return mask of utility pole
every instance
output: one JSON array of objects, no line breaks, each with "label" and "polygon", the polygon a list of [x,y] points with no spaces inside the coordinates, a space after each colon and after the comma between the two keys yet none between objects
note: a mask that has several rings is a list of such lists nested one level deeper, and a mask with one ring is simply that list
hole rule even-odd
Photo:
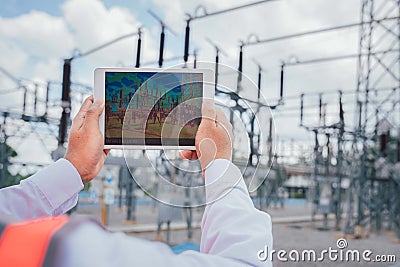
[{"label": "utility pole", "polygon": [[339,91],[339,131],[337,141],[337,157],[336,174],[338,177],[337,190],[338,188],[337,195],[338,195],[336,201],[336,217],[335,226],[336,230],[340,230],[342,207],[341,202],[342,204],[342,187],[343,169],[342,171],[343,163],[343,152],[342,143],[344,132],[344,128],[345,124],[344,119],[344,115],[342,97],[343,94],[342,91]]},{"label": "utility pole", "polygon": [[49,105],[48,104],[49,100],[50,84],[51,84],[49,80],[47,83],[46,90],[46,96],[45,111],[44,116],[45,118],[48,114],[48,109]]},{"label": "utility pole", "polygon": [[239,55],[238,72],[237,86],[236,93],[238,93],[241,89],[242,76],[243,68],[243,48],[244,44],[242,41],[239,47]]},{"label": "utility pole", "polygon": [[138,68],[140,67],[140,63],[141,49],[141,44],[142,40],[141,42],[142,31],[140,27],[139,26],[138,33],[137,47],[136,62],[135,67]]},{"label": "utility pole", "polygon": [[158,62],[159,68],[162,68],[163,62],[164,46],[165,39],[165,35],[164,30],[165,32],[165,27],[162,23],[162,29],[160,37],[160,41],[159,56]]},{"label": "utility pole", "polygon": [[193,52],[194,60],[193,64],[193,68],[196,69],[197,67],[197,50],[196,48]]},{"label": "utility pole", "polygon": [[64,59],[63,71],[62,94],[62,100],[61,104],[62,108],[62,113],[60,122],[59,133],[59,137],[58,144],[61,148],[66,141],[66,138],[67,130],[69,122],[71,109],[70,90],[71,83],[70,79],[71,73],[71,62],[74,58]]},{"label": "utility pole", "polygon": [[214,47],[216,53],[215,60],[215,69],[214,73],[215,77],[214,81],[215,83],[215,92],[218,92],[218,85],[219,67],[219,55],[221,54],[225,56],[227,55],[224,51],[220,50],[222,49],[210,39],[208,38],[206,38],[207,42]]},{"label": "utility pole", "polygon": [[[250,119],[251,126],[250,133],[249,131],[250,147],[250,152],[249,161],[251,165],[255,165],[258,164],[260,155],[259,150],[260,152],[260,140],[261,130],[258,124],[257,146],[256,144],[255,146],[255,141],[254,139],[256,136],[255,132],[256,116],[260,111],[260,106],[258,105],[256,110],[255,113],[257,114],[252,114],[251,121]],[[261,65],[254,60],[258,67],[259,72],[258,73],[257,90],[258,88],[257,99],[258,104],[260,102],[261,91],[261,87],[262,71]],[[272,118],[270,118],[270,134],[269,138],[272,138],[271,133],[272,135]],[[256,156],[256,163],[254,163],[254,156]]]},{"label": "utility pole", "polygon": [[4,119],[3,123],[0,127],[0,133],[1,153],[1,159],[0,184],[0,188],[2,188],[6,186],[6,182],[8,166],[8,162],[7,143],[7,135],[5,127],[6,127],[6,123],[8,115],[9,114],[5,112],[3,115]]},{"label": "utility pole", "polygon": [[279,94],[280,98],[280,102],[282,102],[283,98],[284,84],[284,76],[285,62],[282,62],[281,66],[280,81],[280,89]]}]

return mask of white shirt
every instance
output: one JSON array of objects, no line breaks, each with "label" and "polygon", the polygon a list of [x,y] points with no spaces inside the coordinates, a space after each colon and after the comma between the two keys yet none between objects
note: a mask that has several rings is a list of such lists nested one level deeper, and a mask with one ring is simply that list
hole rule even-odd
[{"label": "white shirt", "polygon": [[[85,222],[80,225],[68,236],[63,241],[57,255],[58,261],[60,267],[72,266],[76,267],[91,266],[107,267],[112,266],[191,266],[273,266],[270,261],[260,261],[257,256],[257,252],[267,247],[272,250],[272,237],[271,220],[269,215],[256,209],[249,196],[247,188],[241,176],[240,170],[229,161],[222,159],[217,159],[210,164],[205,171],[206,183],[206,199],[208,204],[203,215],[201,227],[202,233],[201,237],[200,252],[192,251],[186,251],[178,255],[174,254],[166,244],[129,237],[122,233],[111,233],[104,230],[93,222]],[[71,169],[71,165],[62,160],[62,164],[58,162],[27,180],[34,179],[35,191],[28,198],[35,202],[29,205],[33,207],[35,217],[42,212],[46,214],[56,214],[75,201],[75,195],[70,192],[64,192],[62,185],[66,183],[77,183],[80,178],[76,171]],[[6,204],[7,208],[3,208],[4,201],[3,190],[0,194],[0,220],[6,210],[6,215],[18,214],[17,218],[23,218],[28,214],[24,212],[20,213],[17,208],[11,208],[12,202]],[[52,175],[59,175],[63,177],[68,177],[69,180],[53,180],[60,183],[59,187],[51,187]],[[44,186],[42,177],[46,177],[51,182]],[[6,191],[7,196],[12,198],[12,193]],[[48,197],[55,198],[49,201]],[[17,202],[22,198],[18,197]]]},{"label": "white shirt", "polygon": [[19,185],[9,187],[0,189],[0,221],[7,222],[12,222],[47,216],[61,215],[76,205],[78,200],[78,192],[83,189],[83,184],[80,175],[73,165],[66,159],[61,159],[28,178],[21,181]]}]

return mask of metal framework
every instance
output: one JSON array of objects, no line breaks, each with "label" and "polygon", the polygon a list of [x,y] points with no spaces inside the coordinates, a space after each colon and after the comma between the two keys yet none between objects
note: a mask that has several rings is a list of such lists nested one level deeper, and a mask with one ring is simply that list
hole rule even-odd
[{"label": "metal framework", "polygon": [[[361,7],[361,22],[382,18],[379,22],[362,24],[360,28],[360,35],[358,69],[358,76],[356,92],[356,107],[358,111],[355,121],[355,129],[353,134],[352,153],[352,158],[357,160],[352,169],[353,178],[348,196],[348,210],[346,216],[345,232],[353,234],[359,237],[366,235],[370,230],[380,231],[384,227],[395,231],[400,238],[400,177],[394,166],[400,162],[399,152],[400,110],[400,19],[389,21],[383,19],[393,16],[400,17],[400,0],[363,0]],[[382,86],[394,88],[391,90],[374,90]],[[387,51],[387,53],[375,53],[378,51]],[[397,51],[393,55],[392,50]]]},{"label": "metal framework", "polygon": [[[322,213],[324,216],[324,229],[327,229],[327,216],[329,212],[334,212],[336,216],[335,228],[339,230],[340,226],[342,209],[342,179],[344,174],[342,169],[343,165],[343,141],[345,129],[344,111],[342,98],[344,94],[339,90],[338,95],[336,121],[333,123],[327,123],[327,103],[324,103],[323,94],[319,94],[318,105],[318,123],[314,125],[308,125],[304,121],[304,100],[305,96],[303,93],[300,98],[300,126],[313,133],[315,138],[314,143],[314,169],[312,177],[313,185],[310,195],[313,204],[312,213],[313,222],[317,213]],[[332,164],[332,159],[335,159],[335,165]]]},{"label": "metal framework", "polygon": [[[15,88],[8,94],[15,94],[19,92],[21,104],[20,108],[10,110],[0,109],[0,118],[1,150],[2,166],[0,174],[0,187],[5,186],[4,182],[9,174],[8,167],[11,167],[14,176],[23,176],[31,174],[32,172],[41,168],[43,164],[34,162],[30,163],[23,163],[11,158],[10,157],[18,147],[28,138],[33,135],[43,144],[43,148],[51,155],[58,158],[54,153],[59,143],[60,108],[60,101],[57,96],[53,96],[55,91],[60,91],[60,83],[50,81],[46,83],[33,82],[20,79],[14,78]],[[73,93],[71,93],[71,101],[76,108],[82,101],[83,96],[90,93],[87,87],[72,83]],[[5,149],[10,146],[10,149]]]},{"label": "metal framework", "polygon": [[[319,95],[318,124],[308,125],[304,122],[304,102],[305,95],[301,95],[300,125],[315,134],[313,188],[311,193],[314,206],[312,214],[320,213],[327,214],[332,212],[336,215],[335,228],[358,238],[368,236],[369,231],[393,230],[400,237],[400,95],[400,1],[370,0],[362,0],[361,10],[360,35],[357,70],[358,74],[355,96],[356,103],[354,113],[354,122],[345,119],[341,91],[339,95],[337,121],[332,124],[326,124],[326,104],[323,99],[323,94]],[[355,55],[323,59],[322,60],[338,60],[354,56]],[[325,186],[332,194],[328,197],[323,193]],[[301,62],[306,64],[322,61],[318,59]],[[343,185],[343,179],[349,181],[348,185]],[[330,203],[323,200],[329,199]]]}]

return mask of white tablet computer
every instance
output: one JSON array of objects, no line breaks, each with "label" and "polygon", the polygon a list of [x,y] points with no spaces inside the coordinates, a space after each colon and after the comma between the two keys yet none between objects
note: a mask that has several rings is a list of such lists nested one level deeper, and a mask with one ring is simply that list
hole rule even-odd
[{"label": "white tablet computer", "polygon": [[195,136],[201,120],[201,109],[204,98],[212,99],[214,95],[214,74],[212,70],[200,69],[148,69],[140,68],[136,69],[120,68],[96,68],[94,76],[94,97],[105,100],[105,109],[100,118],[100,129],[104,137],[104,148],[145,149],[195,149]]}]

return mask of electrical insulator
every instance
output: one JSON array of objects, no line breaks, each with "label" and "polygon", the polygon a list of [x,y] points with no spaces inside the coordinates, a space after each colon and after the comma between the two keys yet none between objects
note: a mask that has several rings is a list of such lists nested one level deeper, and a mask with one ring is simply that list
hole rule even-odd
[{"label": "electrical insulator", "polygon": [[303,106],[304,98],[304,94],[301,94],[301,98],[300,111],[300,126],[303,126]]},{"label": "electrical insulator", "polygon": [[160,68],[162,67],[163,63],[164,44],[165,40],[165,35],[164,31],[165,27],[162,27],[162,30],[160,38],[160,44],[159,55],[159,59],[158,63]]},{"label": "electrical insulator", "polygon": [[184,62],[186,63],[188,61],[189,53],[189,46],[190,30],[190,20],[187,20],[187,23],[185,33],[185,39],[184,56]]},{"label": "electrical insulator", "polygon": [[138,68],[140,67],[140,62],[141,46],[141,33],[142,33],[140,28],[139,27],[138,34],[138,39],[137,48],[136,63],[135,67]]},{"label": "electrical insulator", "polygon": [[281,66],[280,84],[280,98],[282,101],[283,96],[284,84],[284,69],[285,65],[284,62]]}]

